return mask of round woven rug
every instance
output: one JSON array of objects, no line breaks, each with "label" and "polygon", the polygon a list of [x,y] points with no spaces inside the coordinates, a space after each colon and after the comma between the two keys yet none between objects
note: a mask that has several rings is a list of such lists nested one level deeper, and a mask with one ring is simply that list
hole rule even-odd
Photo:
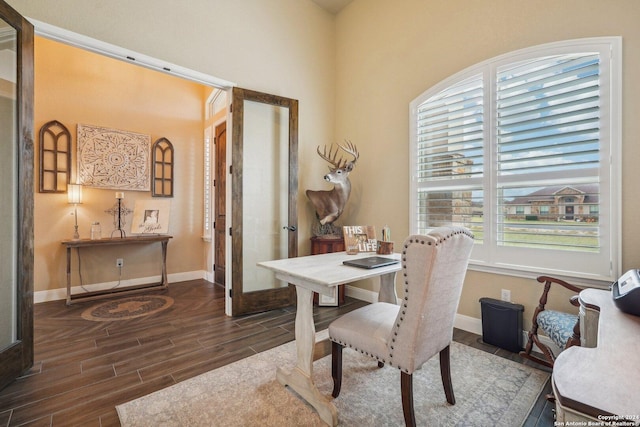
[{"label": "round woven rug", "polygon": [[127,320],[152,314],[162,311],[172,306],[174,302],[173,298],[167,296],[155,295],[141,295],[101,303],[93,306],[83,312],[82,317],[87,320],[96,321],[106,321]]}]

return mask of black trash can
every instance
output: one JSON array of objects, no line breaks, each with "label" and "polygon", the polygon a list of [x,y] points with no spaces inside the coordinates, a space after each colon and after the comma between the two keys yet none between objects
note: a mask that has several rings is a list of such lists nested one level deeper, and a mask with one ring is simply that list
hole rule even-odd
[{"label": "black trash can", "polygon": [[480,298],[482,318],[482,338],[484,342],[504,349],[516,353],[522,350],[522,343],[523,339],[522,328],[522,317],[524,309],[523,305],[498,300],[489,298]]}]

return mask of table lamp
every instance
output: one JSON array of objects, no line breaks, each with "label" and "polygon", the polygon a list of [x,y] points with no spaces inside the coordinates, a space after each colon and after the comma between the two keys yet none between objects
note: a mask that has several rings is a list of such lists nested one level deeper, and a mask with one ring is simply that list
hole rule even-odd
[{"label": "table lamp", "polygon": [[68,192],[68,203],[74,204],[74,217],[75,221],[74,228],[73,240],[79,240],[80,236],[78,231],[77,210],[77,205],[82,203],[82,185],[78,184],[68,184],[67,188]]}]

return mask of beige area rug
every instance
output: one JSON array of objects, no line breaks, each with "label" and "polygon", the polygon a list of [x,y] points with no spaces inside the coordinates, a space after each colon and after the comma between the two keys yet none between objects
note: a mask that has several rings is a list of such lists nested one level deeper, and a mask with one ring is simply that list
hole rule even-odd
[{"label": "beige area rug", "polygon": [[[277,366],[292,367],[295,362],[295,343],[291,342],[217,369],[116,407],[123,426],[320,426],[324,425],[313,408],[300,399],[295,392],[280,385],[275,378]],[[452,374],[456,405],[447,405],[441,381],[438,356],[433,358],[414,374],[414,400],[417,423],[422,426],[521,426],[550,376],[545,372],[453,342],[451,353]],[[400,426],[404,424],[400,392],[400,372],[390,366],[378,370],[376,361],[346,348],[343,353],[343,382],[340,397],[332,400],[338,409],[339,426]],[[330,396],[332,390],[331,357],[327,356],[314,363],[314,379],[321,393]],[[326,337],[327,331],[318,334],[318,338]]]},{"label": "beige area rug", "polygon": [[97,304],[85,310],[81,315],[84,319],[94,321],[108,321],[127,320],[148,315],[162,311],[172,306],[174,302],[173,298],[167,296],[157,295],[140,295],[138,296],[128,297],[109,301]]}]

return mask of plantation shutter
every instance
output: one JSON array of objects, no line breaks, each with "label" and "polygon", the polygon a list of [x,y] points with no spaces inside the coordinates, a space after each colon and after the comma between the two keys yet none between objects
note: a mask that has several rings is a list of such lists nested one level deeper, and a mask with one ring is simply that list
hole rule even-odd
[{"label": "plantation shutter", "polygon": [[598,251],[599,245],[598,221],[600,148],[600,55],[587,53],[551,56],[529,60],[499,68],[496,77],[496,112],[498,230],[497,243],[501,245],[584,251]]},{"label": "plantation shutter", "polygon": [[483,175],[483,135],[484,115],[483,82],[482,75],[478,75],[448,88],[421,104],[418,108],[417,131],[418,135],[417,178],[419,182],[430,182],[445,179],[465,178]]},{"label": "plantation shutter", "polygon": [[[425,234],[429,228],[445,225],[467,225],[474,212],[478,213],[482,211],[482,190],[480,181],[484,172],[484,112],[483,75],[478,74],[449,87],[418,106],[417,115],[417,152],[416,179],[419,191],[417,206],[418,229]],[[481,243],[481,239],[476,239],[476,243]]]},{"label": "plantation shutter", "polygon": [[587,55],[566,55],[543,58],[522,63],[499,71],[497,77],[497,124],[499,175],[572,170],[598,167],[599,161],[600,88],[599,81],[599,59],[597,54]]}]

